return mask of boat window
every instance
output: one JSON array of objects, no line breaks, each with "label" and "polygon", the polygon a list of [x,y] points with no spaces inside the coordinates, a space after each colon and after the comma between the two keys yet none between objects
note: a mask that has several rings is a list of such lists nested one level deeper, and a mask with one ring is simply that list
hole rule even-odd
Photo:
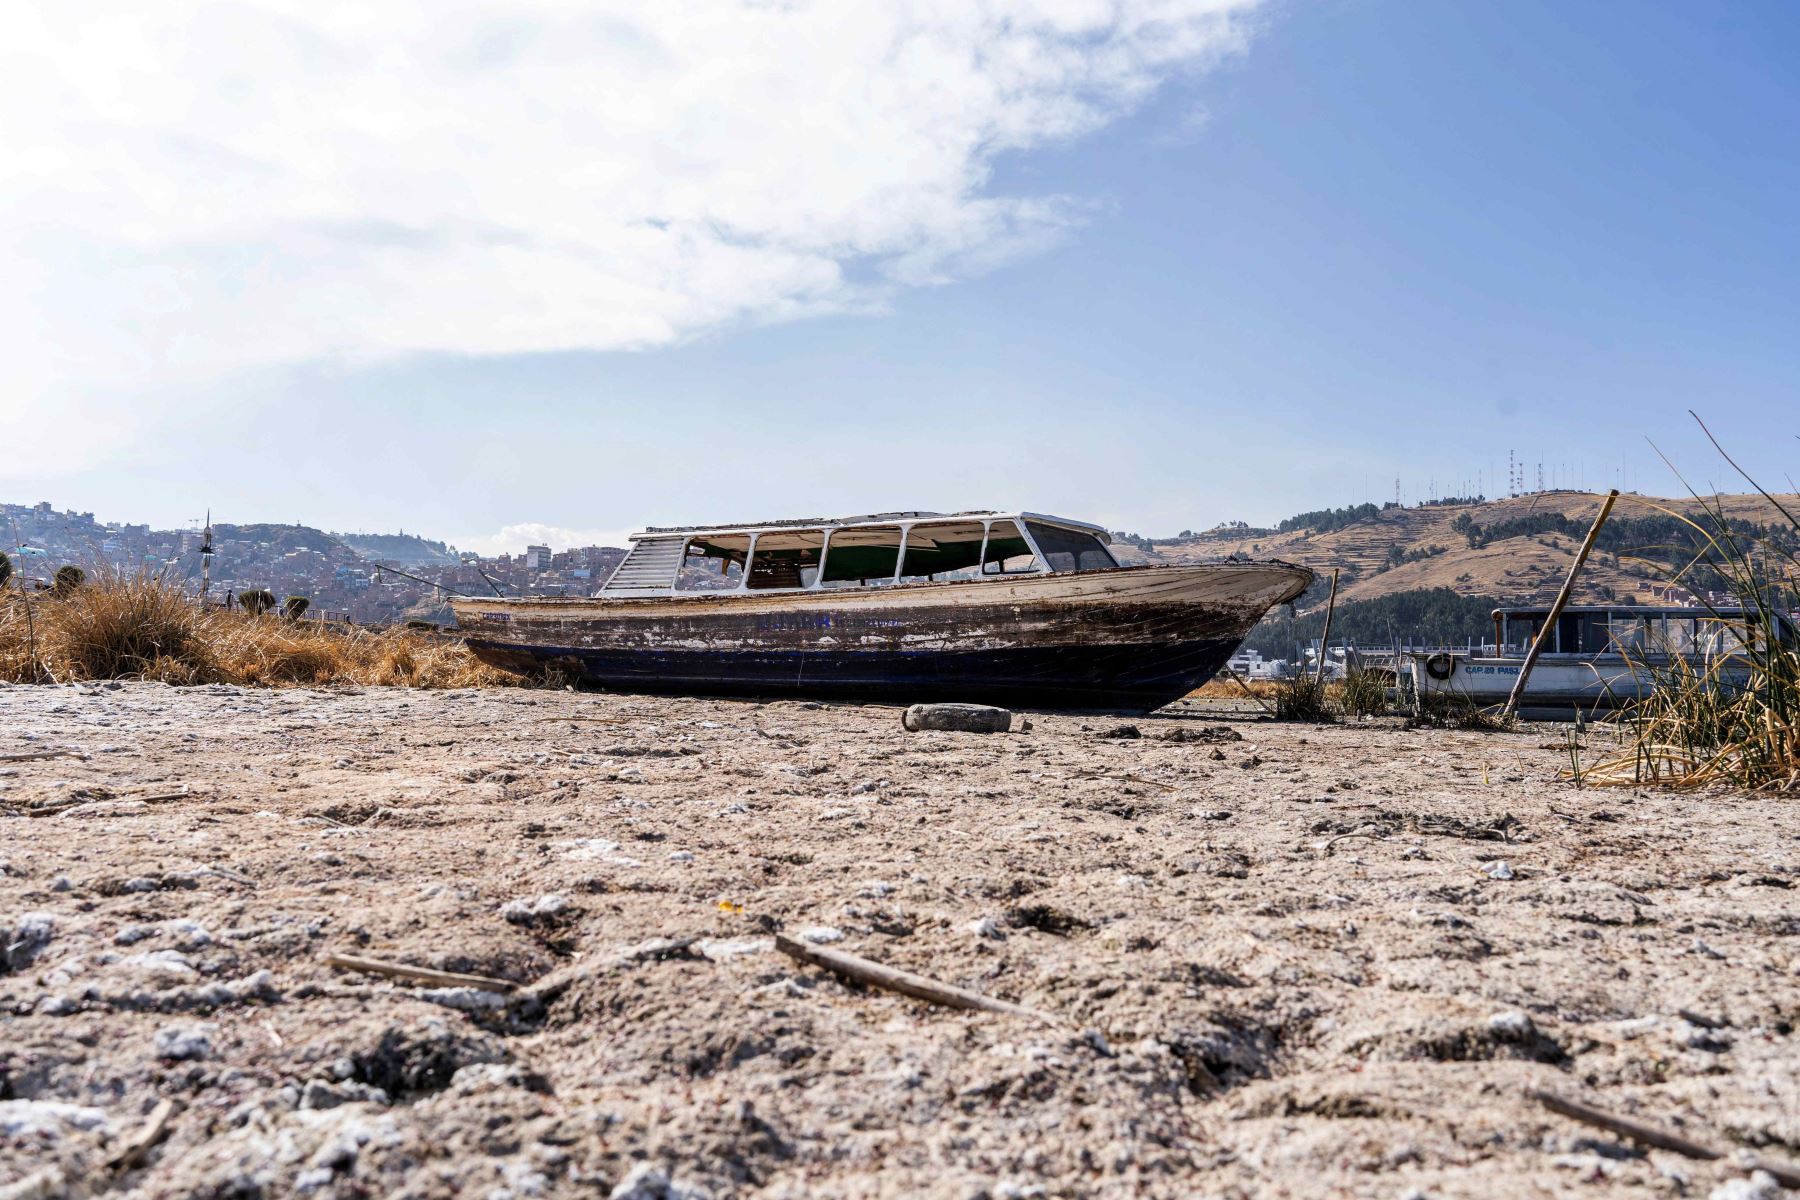
[{"label": "boat window", "polygon": [[1059,573],[1065,573],[1113,568],[1118,565],[1103,544],[1093,535],[1065,528],[1028,521],[1027,526],[1043,555],[1050,570]]},{"label": "boat window", "polygon": [[1653,620],[1653,635],[1658,652],[1671,655],[1687,655],[1694,650],[1697,630],[1695,618],[1664,615]]},{"label": "boat window", "polygon": [[1040,570],[1036,557],[1020,531],[1017,523],[1011,520],[991,521],[986,550],[981,569],[983,575],[1035,573]]},{"label": "boat window", "polygon": [[1565,646],[1565,650],[1578,648],[1579,652],[1593,654],[1615,652],[1611,625],[1608,613],[1584,613],[1577,616],[1577,642],[1570,646]]},{"label": "boat window", "polygon": [[1612,651],[1629,655],[1637,655],[1651,649],[1652,637],[1648,619],[1641,615],[1615,612],[1608,615]]},{"label": "boat window", "polygon": [[[1507,646],[1516,648],[1521,653],[1525,652],[1535,640],[1544,624],[1546,613],[1509,613],[1505,618],[1506,635],[1505,640]],[[1554,642],[1545,648],[1554,650]]]},{"label": "boat window", "polygon": [[782,530],[758,534],[749,567],[747,589],[758,590],[811,587],[816,578],[824,546],[823,530]]},{"label": "boat window", "polygon": [[979,521],[920,523],[910,527],[907,534],[905,555],[902,566],[902,581],[920,582],[973,577],[980,564],[985,526]]},{"label": "boat window", "polygon": [[1710,617],[1701,619],[1695,648],[1698,653],[1707,658],[1743,654],[1752,649],[1762,651],[1766,649],[1763,638],[1756,635],[1750,622],[1743,617]]},{"label": "boat window", "polygon": [[750,536],[745,535],[715,535],[690,539],[674,586],[677,591],[717,591],[737,588],[743,579],[743,566],[749,550]]},{"label": "boat window", "polygon": [[821,587],[840,587],[891,582],[898,563],[901,530],[898,525],[842,527],[831,532],[820,579]]}]

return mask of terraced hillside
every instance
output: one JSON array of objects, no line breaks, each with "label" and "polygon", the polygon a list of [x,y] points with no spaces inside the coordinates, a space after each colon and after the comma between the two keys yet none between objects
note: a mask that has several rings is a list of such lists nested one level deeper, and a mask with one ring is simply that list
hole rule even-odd
[{"label": "terraced hillside", "polygon": [[[1384,509],[1335,529],[1296,528],[1285,532],[1227,527],[1181,539],[1155,540],[1147,551],[1141,544],[1117,544],[1118,555],[1127,563],[1198,561],[1236,554],[1293,561],[1324,571],[1342,568],[1340,599],[1355,602],[1418,589],[1449,587],[1461,593],[1521,601],[1553,599],[1601,498],[1581,492],[1547,492],[1494,501]],[[1669,523],[1664,513],[1696,510],[1694,502],[1625,494],[1616,505],[1608,535],[1582,575],[1578,600],[1656,602],[1662,597],[1669,563],[1686,559],[1655,526]],[[1754,494],[1718,497],[1728,516],[1756,524],[1785,523],[1770,502]],[[1800,496],[1778,496],[1790,511],[1800,511]],[[1568,528],[1529,532],[1560,517]]]}]

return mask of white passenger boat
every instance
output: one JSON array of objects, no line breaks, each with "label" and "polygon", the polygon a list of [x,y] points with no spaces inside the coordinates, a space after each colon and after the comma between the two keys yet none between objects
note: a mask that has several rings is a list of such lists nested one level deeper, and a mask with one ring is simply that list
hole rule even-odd
[{"label": "white passenger boat", "polygon": [[[1573,715],[1576,711],[1603,712],[1642,698],[1658,675],[1684,665],[1709,676],[1721,687],[1744,687],[1751,673],[1745,649],[1751,644],[1752,621],[1742,609],[1618,606],[1566,606],[1527,681],[1519,708],[1526,715]],[[1530,646],[1550,615],[1550,608],[1496,608],[1494,652],[1466,653],[1451,651],[1414,652],[1410,656],[1410,677],[1415,696],[1425,699],[1447,699],[1487,707],[1505,704],[1518,678]],[[1784,640],[1795,637],[1794,623],[1778,615]]]}]

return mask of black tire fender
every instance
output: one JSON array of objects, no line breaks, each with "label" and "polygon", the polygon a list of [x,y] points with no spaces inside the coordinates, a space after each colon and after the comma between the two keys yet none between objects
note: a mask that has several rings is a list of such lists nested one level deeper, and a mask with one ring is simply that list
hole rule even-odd
[{"label": "black tire fender", "polygon": [[1425,671],[1434,679],[1441,681],[1449,679],[1454,671],[1454,661],[1449,654],[1438,653],[1431,656],[1425,661]]}]

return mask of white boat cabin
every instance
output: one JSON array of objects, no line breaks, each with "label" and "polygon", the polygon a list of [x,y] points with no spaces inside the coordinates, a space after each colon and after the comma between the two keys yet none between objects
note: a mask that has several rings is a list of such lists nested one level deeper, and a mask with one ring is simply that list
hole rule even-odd
[{"label": "white boat cabin", "polygon": [[[1758,622],[1742,609],[1712,609],[1693,607],[1603,606],[1568,606],[1561,613],[1543,652],[1552,655],[1627,655],[1636,658],[1647,654],[1705,658],[1742,651]],[[1549,608],[1493,610],[1498,657],[1523,656],[1549,616]],[[1795,638],[1794,624],[1785,617],[1775,614],[1783,642]]]},{"label": "white boat cabin", "polygon": [[657,596],[695,592],[821,590],[1111,569],[1119,565],[1107,548],[1109,533],[1093,524],[1034,513],[981,511],[946,514],[923,512],[882,513],[849,518],[703,527],[650,528],[631,536],[632,550],[599,591],[602,596]]}]

